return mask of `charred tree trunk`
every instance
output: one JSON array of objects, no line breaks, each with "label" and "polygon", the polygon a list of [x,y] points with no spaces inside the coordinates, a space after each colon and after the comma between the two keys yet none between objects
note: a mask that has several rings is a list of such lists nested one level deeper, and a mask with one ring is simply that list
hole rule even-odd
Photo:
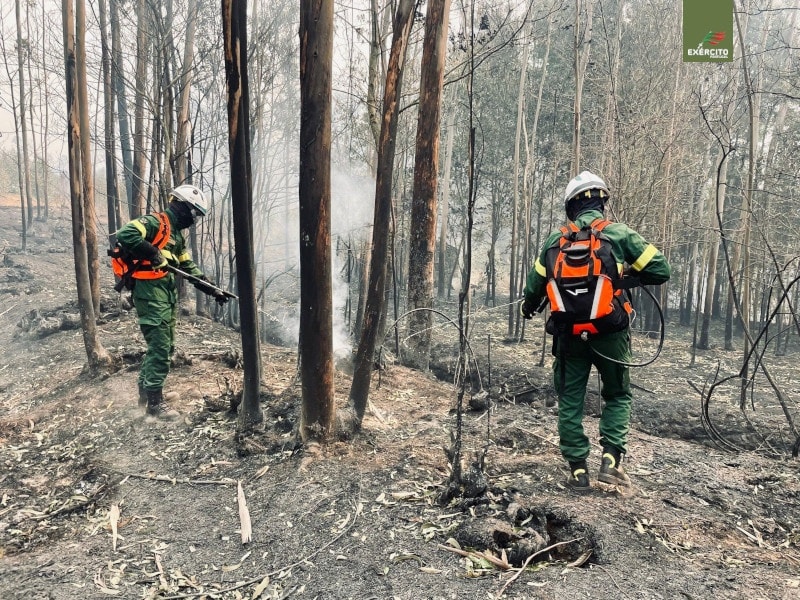
[{"label": "charred tree trunk", "polygon": [[5,38],[0,35],[0,48],[3,56],[5,69],[8,76],[9,85],[11,98],[12,112],[14,120],[16,144],[17,172],[21,215],[21,248],[24,252],[27,246],[27,223],[25,197],[23,192],[24,188],[24,181],[22,167],[23,162],[20,135],[20,125],[16,105],[15,90],[12,76],[5,44]]},{"label": "charred tree trunk", "polygon": [[444,62],[446,51],[448,19],[451,0],[429,0],[427,8],[422,60],[419,104],[410,229],[410,245],[408,274],[408,310],[412,311],[409,316],[409,353],[406,358],[412,366],[425,370],[429,369],[432,315],[429,309],[433,307],[433,269],[436,238],[436,213],[439,149],[440,142],[439,138]]},{"label": "charred tree trunk", "polygon": [[394,19],[393,37],[385,83],[382,120],[378,153],[373,235],[368,288],[363,326],[354,364],[354,372],[349,400],[353,413],[352,430],[360,430],[367,405],[380,318],[384,308],[385,281],[391,214],[393,167],[402,77],[408,40],[413,22],[411,18],[415,4],[414,0],[400,0]]},{"label": "charred tree trunk", "polygon": [[300,72],[301,106],[299,192],[300,226],[300,281],[301,289],[299,341],[302,402],[301,436],[304,440],[325,440],[333,433],[335,415],[332,322],[331,221],[331,170],[332,66],[334,0],[300,0]]},{"label": "charred tree trunk", "polygon": [[16,0],[15,5],[15,9],[17,32],[18,83],[19,87],[19,118],[21,130],[22,163],[18,166],[22,171],[22,175],[24,183],[24,192],[21,188],[20,195],[24,194],[27,211],[27,224],[30,225],[33,219],[33,206],[31,194],[30,171],[30,165],[27,136],[28,138],[25,110],[24,52],[22,33],[21,6],[21,0]]},{"label": "charred tree trunk", "polygon": [[99,12],[101,32],[104,112],[105,146],[106,190],[106,201],[108,225],[109,247],[113,247],[115,243],[115,233],[121,224],[121,217],[119,209],[118,184],[115,155],[115,128],[113,108],[114,97],[111,79],[111,53],[108,42],[107,5],[106,0],[99,0]]},{"label": "charred tree trunk", "polygon": [[573,113],[573,134],[572,157],[571,176],[577,175],[580,170],[581,160],[581,127],[582,95],[586,69],[588,64],[592,35],[593,0],[588,0],[585,28],[581,28],[581,14],[583,10],[583,0],[575,0],[576,10],[574,28],[574,65],[575,91]]},{"label": "charred tree trunk", "polygon": [[137,11],[137,48],[134,107],[134,142],[132,168],[131,194],[129,198],[130,214],[132,218],[139,216],[145,211],[145,189],[144,182],[146,161],[145,148],[145,121],[144,117],[146,98],[146,83],[147,65],[149,53],[148,48],[148,25],[147,4],[146,0],[138,0]]},{"label": "charred tree trunk", "polygon": [[133,162],[131,144],[131,136],[129,122],[129,113],[127,103],[127,96],[125,88],[125,77],[123,68],[118,4],[119,0],[109,0],[109,7],[112,45],[112,54],[111,77],[118,109],[119,135],[127,202],[128,202],[128,214],[133,215],[131,209],[133,202]]},{"label": "charred tree trunk", "polygon": [[[82,182],[81,136],[79,100],[81,96],[76,89],[81,83],[77,76],[76,37],[76,30],[72,0],[63,0],[62,7],[67,114],[70,195],[71,203],[73,247],[78,299],[81,317],[84,342],[90,371],[94,372],[110,362],[110,358],[100,342],[97,334],[95,314],[89,275],[89,261],[87,251],[83,194],[85,189]],[[78,36],[83,37],[86,31],[78,30]]]},{"label": "charred tree trunk", "polygon": [[79,106],[80,129],[81,133],[80,139],[81,147],[83,197],[84,207],[84,223],[91,294],[95,314],[99,314],[100,307],[99,248],[97,237],[97,224],[94,189],[94,174],[91,145],[89,110],[86,64],[85,7],[84,0],[78,0],[75,6],[76,32],[75,48],[77,64],[77,94]]},{"label": "charred tree trunk", "polygon": [[229,143],[231,171],[231,185],[237,276],[240,312],[244,375],[242,400],[239,411],[238,428],[240,432],[248,430],[263,420],[260,404],[261,358],[256,297],[256,273],[253,248],[252,201],[252,179],[250,150],[249,95],[247,61],[247,3],[243,0],[222,0],[222,14],[228,103]]},{"label": "charred tree trunk", "polygon": [[447,134],[445,148],[444,170],[442,179],[443,183],[441,198],[441,209],[439,213],[440,226],[439,231],[437,281],[437,295],[439,299],[444,299],[446,295],[445,289],[447,280],[447,246],[449,210],[450,182],[455,125],[455,110],[449,110],[446,128]]},{"label": "charred tree trunk", "polygon": [[26,66],[27,64],[28,81],[31,88],[29,94],[29,103],[28,110],[31,128],[31,138],[33,149],[33,176],[34,190],[36,198],[36,219],[41,220],[42,214],[41,195],[38,172],[38,165],[46,162],[40,160],[35,125],[37,121],[34,109],[33,87],[34,81],[32,70],[32,52],[31,41],[32,39],[30,27],[31,20],[30,15],[31,3],[26,3],[26,13],[25,17],[26,25],[26,30],[29,48],[28,47]]}]

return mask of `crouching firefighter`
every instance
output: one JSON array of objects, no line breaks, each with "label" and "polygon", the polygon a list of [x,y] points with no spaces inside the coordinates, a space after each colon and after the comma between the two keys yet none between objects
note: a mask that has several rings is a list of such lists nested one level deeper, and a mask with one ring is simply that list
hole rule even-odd
[{"label": "crouching firefighter", "polygon": [[549,299],[550,313],[545,329],[553,336],[553,361],[554,384],[559,397],[558,426],[561,454],[569,464],[568,488],[578,492],[586,492],[592,489],[587,462],[590,452],[590,444],[582,425],[586,387],[593,364],[601,377],[601,395],[604,402],[599,425],[602,458],[597,480],[609,484],[629,487],[630,481],[621,463],[626,449],[632,399],[628,365],[631,361],[629,329],[631,308],[624,298],[623,290],[638,285],[659,285],[670,278],[670,268],[663,254],[627,225],[606,220],[604,216],[609,190],[601,178],[584,170],[567,184],[564,196],[565,208],[569,224],[550,234],[527,278],[520,310],[522,316],[529,320]]},{"label": "crouching firefighter", "polygon": [[138,377],[139,407],[146,407],[146,414],[162,419],[173,420],[178,417],[178,413],[165,407],[163,389],[170,365],[170,358],[175,348],[175,332],[178,304],[175,275],[167,269],[176,267],[192,276],[190,280],[199,290],[214,297],[218,303],[223,304],[228,300],[228,294],[210,284],[200,269],[196,266],[187,250],[183,230],[193,225],[197,219],[207,215],[207,204],[203,191],[192,185],[181,185],[171,191],[167,208],[164,212],[145,215],[129,222],[116,232],[117,248],[111,251],[112,265],[126,287],[132,290],[132,299],[138,315],[138,320],[147,348]]}]

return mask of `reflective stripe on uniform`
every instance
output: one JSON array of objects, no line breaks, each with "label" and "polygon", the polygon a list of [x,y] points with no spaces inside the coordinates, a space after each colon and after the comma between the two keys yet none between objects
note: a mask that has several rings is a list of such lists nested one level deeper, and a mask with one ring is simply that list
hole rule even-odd
[{"label": "reflective stripe on uniform", "polygon": [[141,233],[142,237],[146,239],[146,235],[147,237],[145,226],[139,220],[135,220],[130,223]]},{"label": "reflective stripe on uniform", "polygon": [[653,258],[658,253],[658,249],[654,245],[650,244],[631,266],[633,270],[637,271],[641,271]]},{"label": "reflective stripe on uniform", "polygon": [[546,270],[545,266],[541,264],[541,262],[537,259],[534,266],[535,270],[537,274],[543,277],[546,277]]},{"label": "reflective stripe on uniform", "polygon": [[188,251],[177,257],[178,262],[181,263],[185,262],[191,259],[191,256]]}]

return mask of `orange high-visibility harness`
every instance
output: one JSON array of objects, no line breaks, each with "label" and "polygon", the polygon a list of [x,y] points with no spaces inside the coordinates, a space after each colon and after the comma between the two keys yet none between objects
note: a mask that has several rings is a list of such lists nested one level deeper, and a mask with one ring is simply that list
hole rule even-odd
[{"label": "orange high-visibility harness", "polygon": [[[127,275],[136,279],[159,279],[164,277],[169,273],[164,270],[153,270],[151,261],[140,259],[133,259],[132,263],[123,259],[120,253],[113,253],[111,262],[114,273],[117,277],[122,278]],[[165,247],[169,240],[171,235],[171,228],[169,218],[166,213],[154,213],[159,220],[159,228],[150,243],[160,250]]]}]

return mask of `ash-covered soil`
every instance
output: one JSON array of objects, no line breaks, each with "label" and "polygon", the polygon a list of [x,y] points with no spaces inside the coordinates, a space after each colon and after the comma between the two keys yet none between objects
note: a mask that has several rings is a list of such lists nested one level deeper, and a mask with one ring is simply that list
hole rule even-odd
[{"label": "ash-covered soil", "polygon": [[[175,405],[184,418],[176,423],[150,423],[136,406],[136,373],[144,346],[133,314],[114,292],[109,269],[99,330],[103,345],[115,356],[118,371],[93,379],[84,374],[85,354],[76,308],[68,221],[35,222],[26,252],[19,249],[19,207],[0,206],[0,496],[0,595],[3,599],[150,598],[484,599],[489,598],[800,598],[800,461],[790,458],[792,437],[784,410],[762,384],[742,412],[735,386],[719,391],[708,410],[713,424],[739,452],[724,451],[712,442],[701,422],[700,390],[716,374],[735,374],[741,356],[718,348],[698,354],[692,366],[689,331],[670,324],[663,354],[654,365],[632,372],[636,387],[628,463],[635,490],[630,494],[598,484],[589,496],[573,496],[563,487],[564,467],[558,451],[548,348],[542,353],[541,319],[528,323],[525,343],[505,343],[505,308],[476,310],[471,344],[481,383],[464,398],[463,438],[466,473],[474,475],[475,497],[439,504],[450,471],[446,453],[455,426],[458,389],[447,379],[456,339],[451,327],[438,328],[434,377],[391,363],[375,374],[363,433],[351,440],[304,448],[295,436],[300,403],[295,349],[263,345],[263,432],[239,437],[230,403],[241,388],[238,335],[210,319],[182,314],[179,325],[179,350],[167,387],[181,394]],[[769,357],[771,371],[796,397],[796,349],[785,357]],[[596,441],[599,398],[593,382],[584,425]],[[336,378],[337,401],[345,406],[350,378],[343,366]],[[242,543],[242,497],[252,523],[252,542]],[[655,343],[635,335],[637,356],[648,357]],[[599,448],[594,449],[590,465],[599,465]],[[472,465],[483,457],[483,476]]]}]

